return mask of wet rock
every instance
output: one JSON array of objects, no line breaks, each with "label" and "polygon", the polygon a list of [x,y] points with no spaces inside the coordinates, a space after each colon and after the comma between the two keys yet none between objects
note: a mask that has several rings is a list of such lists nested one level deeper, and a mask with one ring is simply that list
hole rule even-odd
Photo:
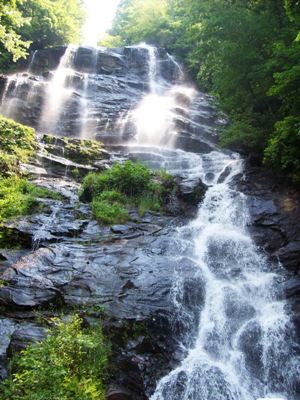
[{"label": "wet rock", "polygon": [[288,270],[295,271],[299,271],[300,259],[300,240],[298,241],[294,241],[290,242],[286,245],[280,248],[278,254],[279,260]]},{"label": "wet rock", "polygon": [[132,228],[130,226],[126,225],[113,225],[111,228],[112,232],[118,234],[126,234],[130,232]]},{"label": "wet rock", "polygon": [[14,322],[8,319],[1,318],[0,321],[0,382],[7,377],[7,363],[7,357],[9,345],[11,340],[11,336],[15,329],[16,325]]},{"label": "wet rock", "polygon": [[108,389],[107,394],[106,396],[107,400],[132,400],[133,398],[133,393],[129,392],[127,389],[111,385]]},{"label": "wet rock", "polygon": [[299,271],[300,261],[300,227],[299,223],[300,215],[300,194],[296,189],[289,187],[289,185],[278,180],[272,175],[260,168],[255,168],[246,163],[245,175],[237,179],[238,188],[247,195],[247,200],[249,208],[250,214],[249,228],[256,243],[260,246],[274,259],[278,259],[287,270],[296,273]]},{"label": "wet rock", "polygon": [[39,249],[39,250],[22,258],[11,267],[5,270],[1,277],[4,283],[4,285],[0,287],[0,303],[5,306],[22,307],[35,307],[55,300],[59,295],[59,290],[55,288],[50,280],[46,276],[47,271],[52,271],[54,255],[52,251],[48,249]]},{"label": "wet rock", "polygon": [[194,179],[180,179],[180,178],[176,180],[176,182],[179,190],[178,197],[190,205],[198,205],[203,199],[205,195],[207,188],[207,186],[203,183],[201,179],[198,178]]},{"label": "wet rock", "polygon": [[15,354],[23,350],[31,344],[42,341],[47,336],[47,331],[45,328],[37,326],[33,324],[24,324],[19,327],[15,329],[11,337],[10,345],[8,351],[10,356]]},{"label": "wet rock", "polygon": [[300,298],[300,277],[299,275],[287,280],[284,284],[284,289],[287,298],[296,297]]},{"label": "wet rock", "polygon": [[262,339],[262,331],[260,325],[254,320],[247,323],[239,337],[239,347],[245,356],[246,363],[246,367],[256,378],[261,379],[263,366],[261,356],[263,348],[261,341]]},{"label": "wet rock", "polygon": [[7,81],[7,76],[0,74],[0,98],[1,100],[4,93],[6,87]]}]

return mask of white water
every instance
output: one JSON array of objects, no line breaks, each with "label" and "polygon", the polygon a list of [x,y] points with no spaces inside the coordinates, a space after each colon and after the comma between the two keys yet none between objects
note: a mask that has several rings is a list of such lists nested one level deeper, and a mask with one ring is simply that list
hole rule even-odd
[{"label": "white water", "polygon": [[148,54],[148,74],[149,92],[141,101],[136,108],[130,111],[119,124],[121,128],[120,135],[122,135],[127,123],[133,123],[136,131],[135,144],[140,145],[161,145],[173,147],[178,131],[175,123],[178,116],[177,109],[181,109],[188,112],[188,106],[192,101],[196,93],[194,88],[180,84],[183,77],[182,70],[179,65],[169,54],[168,57],[174,64],[178,70],[179,84],[175,85],[170,85],[161,77],[157,60],[157,49],[144,43],[134,47],[147,50]]},{"label": "white water", "polygon": [[[90,138],[96,133],[97,120],[93,117],[92,112],[92,108],[88,97],[89,95],[89,86],[91,73],[84,73],[83,78],[83,87],[81,93],[81,121],[80,138],[85,139]],[[93,49],[93,53],[91,69],[93,73],[96,73],[97,57],[97,49],[95,46]]]},{"label": "white water", "polygon": [[65,53],[61,59],[58,67],[55,71],[51,81],[47,87],[46,100],[43,109],[40,122],[40,131],[44,132],[48,132],[55,131],[55,127],[59,120],[60,114],[64,111],[64,106],[71,96],[73,91],[66,86],[67,78],[73,74],[73,70],[71,68],[76,48],[72,45],[69,45]]},{"label": "white water", "polygon": [[[177,150],[170,150],[160,147],[144,148],[143,160],[148,150],[150,164],[156,161],[172,172],[181,171],[184,165],[188,177],[193,178],[198,175],[209,187],[204,200],[199,209],[197,218],[188,225],[178,230],[178,248],[189,248],[189,255],[191,262],[196,263],[205,288],[205,297],[203,305],[199,304],[199,324],[195,338],[194,332],[188,332],[182,344],[183,348],[190,344],[180,365],[159,381],[151,400],[223,400],[294,399],[294,386],[300,371],[299,357],[295,345],[294,330],[287,312],[285,301],[276,298],[276,288],[281,277],[275,271],[280,270],[279,266],[269,265],[252,240],[247,230],[248,216],[246,196],[232,188],[232,179],[243,172],[243,163],[237,154],[227,155],[219,151],[214,151],[206,155],[196,155]],[[166,139],[173,131],[173,110],[176,105],[176,97],[171,94],[177,91],[178,87],[165,87],[158,74],[158,69],[153,67],[153,51],[149,48],[149,76],[151,92],[145,96],[133,114],[137,130],[137,144],[156,146],[170,144]],[[184,305],[182,277],[178,274],[173,290],[173,301],[178,311],[179,318],[190,320]],[[134,145],[131,151],[141,153],[142,149]],[[157,82],[151,84],[151,78]]]},{"label": "white water", "polygon": [[[293,384],[299,373],[299,359],[293,349],[293,328],[285,310],[285,302],[276,300],[275,287],[278,276],[271,271],[264,258],[258,251],[247,232],[247,209],[245,196],[229,187],[232,177],[242,171],[242,163],[238,158],[234,159],[214,151],[210,156],[210,171],[215,177],[199,210],[198,217],[187,226],[178,231],[179,239],[183,240],[187,233],[193,238],[194,250],[192,258],[199,266],[199,271],[205,284],[205,300],[200,316],[197,338],[182,363],[159,382],[151,400],[254,400],[260,397],[291,399],[293,392]],[[217,183],[226,165],[231,167],[231,172],[223,183]],[[206,170],[202,174],[205,179]]]}]

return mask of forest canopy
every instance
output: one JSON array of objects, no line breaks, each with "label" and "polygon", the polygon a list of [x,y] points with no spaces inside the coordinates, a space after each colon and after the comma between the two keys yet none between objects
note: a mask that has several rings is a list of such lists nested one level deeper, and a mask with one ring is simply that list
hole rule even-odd
[{"label": "forest canopy", "polygon": [[192,76],[203,90],[208,91],[215,96],[221,108],[230,118],[230,125],[222,132],[221,140],[223,144],[248,153],[253,152],[260,155],[265,164],[286,175],[295,182],[300,182],[300,2],[295,0],[121,0],[114,23],[106,44],[128,45],[143,41],[156,45],[165,47],[183,60]]},{"label": "forest canopy", "polygon": [[80,39],[81,30],[85,14],[82,0],[0,0],[0,69],[6,69],[14,62],[23,57],[27,56],[29,50],[72,43],[78,43]]}]

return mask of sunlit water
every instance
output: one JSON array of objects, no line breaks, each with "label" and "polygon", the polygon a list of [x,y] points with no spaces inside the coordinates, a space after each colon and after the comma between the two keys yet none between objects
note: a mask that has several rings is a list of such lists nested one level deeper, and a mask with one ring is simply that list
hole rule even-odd
[{"label": "sunlit water", "polygon": [[[243,173],[243,162],[237,154],[212,151],[207,154],[191,153],[174,148],[178,134],[176,119],[181,112],[194,120],[198,116],[194,109],[191,114],[190,108],[197,95],[197,91],[183,82],[183,73],[180,65],[173,60],[178,70],[178,80],[174,86],[162,79],[157,63],[157,49],[143,44],[139,46],[148,51],[148,69],[149,91],[135,108],[121,115],[119,123],[120,138],[129,125],[134,127],[135,135],[129,146],[130,156],[140,160],[154,168],[165,168],[173,174],[189,179],[201,178],[209,187],[199,209],[197,218],[177,231],[178,257],[188,254],[190,261],[198,265],[198,274],[205,293],[203,303],[199,304],[199,321],[197,332],[190,331],[182,341],[185,357],[177,367],[159,381],[150,400],[243,400],[274,399],[295,400],[295,385],[300,374],[298,350],[294,336],[294,329],[289,317],[286,302],[278,298],[276,290],[280,277],[280,266],[270,265],[254,244],[247,230],[248,214],[246,197],[233,188],[233,177]],[[74,51],[70,45],[48,85],[47,99],[41,120],[41,127],[47,131],[59,123],[61,114],[70,95],[67,83]],[[84,76],[81,105],[81,137],[89,137],[96,126],[88,98],[89,74]],[[171,299],[177,311],[175,317],[185,321],[188,328],[191,317],[184,306],[183,277],[179,271],[173,286]],[[6,115],[13,116],[16,93],[21,90],[25,77],[19,75],[8,80],[2,107]],[[56,216],[57,210],[54,206],[52,215],[45,222],[45,228]],[[37,244],[47,229],[41,229],[35,236]],[[35,94],[33,90],[23,94],[28,101]]]},{"label": "sunlit water", "polygon": [[[155,51],[149,48],[149,82],[150,92],[130,115],[136,126],[136,140],[131,150],[152,167],[162,166],[174,174],[184,173],[189,178],[200,177],[209,187],[195,220],[188,225],[178,230],[178,248],[189,247],[191,262],[197,262],[200,277],[205,289],[205,298],[203,304],[199,305],[199,324],[196,338],[193,332],[188,333],[182,344],[186,349],[186,356],[179,366],[159,381],[151,400],[225,400],[294,399],[295,387],[300,371],[293,326],[288,315],[285,301],[277,299],[276,290],[281,276],[274,272],[280,266],[270,265],[254,244],[247,230],[248,216],[246,196],[232,188],[232,179],[243,172],[243,162],[237,154],[226,155],[218,151],[203,155],[187,153],[183,151],[167,149],[172,143],[171,137],[177,134],[173,123],[179,92],[189,98],[187,109],[195,94],[194,90],[182,85],[168,86],[162,80],[155,65]],[[173,301],[181,319],[191,319],[184,306],[182,279],[178,276],[173,288]],[[190,239],[193,245],[191,250]]]},{"label": "sunlit water", "polygon": [[63,112],[65,104],[72,95],[72,90],[68,88],[66,84],[68,76],[72,75],[73,71],[71,67],[72,67],[73,61],[75,54],[76,48],[70,44],[66,49],[65,53],[61,59],[58,67],[55,71],[49,85],[47,85],[46,94],[46,100],[43,109],[40,122],[40,130],[46,132],[51,132],[55,131],[56,124],[58,123],[60,115]]}]

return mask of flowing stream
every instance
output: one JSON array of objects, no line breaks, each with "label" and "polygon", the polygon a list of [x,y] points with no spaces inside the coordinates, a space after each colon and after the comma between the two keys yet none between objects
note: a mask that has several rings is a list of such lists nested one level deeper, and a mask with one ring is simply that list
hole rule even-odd
[{"label": "flowing stream", "polygon": [[[203,301],[197,305],[198,321],[196,331],[187,329],[181,344],[184,355],[179,365],[158,382],[151,400],[248,400],[269,399],[296,400],[295,387],[300,371],[294,329],[289,317],[288,306],[276,291],[282,275],[280,265],[271,265],[253,242],[247,229],[248,219],[247,198],[234,187],[234,177],[243,174],[243,161],[238,154],[220,151],[215,144],[210,128],[203,128],[202,141],[210,150],[200,154],[195,147],[191,153],[178,147],[179,133],[178,122],[183,120],[196,130],[201,124],[201,118],[206,117],[207,100],[192,87],[184,83],[184,74],[179,64],[168,54],[168,59],[177,71],[177,82],[173,84],[164,79],[157,61],[157,49],[144,44],[135,47],[148,53],[148,76],[149,92],[139,99],[138,104],[128,110],[120,109],[117,124],[120,141],[128,130],[135,132],[126,143],[126,148],[132,158],[139,159],[154,168],[163,168],[188,180],[201,179],[208,187],[205,197],[199,208],[197,217],[187,225],[176,229],[176,239],[177,247],[174,251],[177,258],[186,257],[198,266],[197,275],[203,286]],[[54,130],[59,124],[64,105],[73,93],[67,85],[68,77],[75,73],[71,68],[74,57],[74,48],[69,46],[46,89],[46,100],[40,120],[40,129]],[[96,49],[93,53],[93,73],[84,72],[81,86],[79,137],[88,137],[105,125],[106,114],[99,119],[94,114],[96,101],[91,98],[90,86],[97,85],[96,75],[97,53]],[[191,317],[185,307],[182,278],[179,273],[173,283],[171,299],[178,313],[174,317],[184,320],[188,328]],[[20,76],[12,88],[13,77],[9,80],[3,97],[2,112],[12,117],[17,95],[27,77]],[[107,77],[111,80],[110,89],[124,83],[120,79]],[[56,208],[44,224],[49,224],[51,219],[56,218]],[[34,53],[29,70],[36,58]],[[37,236],[43,235],[43,231],[37,232]],[[120,55],[113,55],[115,61]]]},{"label": "flowing stream", "polygon": [[[294,387],[299,371],[299,358],[293,344],[295,340],[292,325],[287,313],[285,301],[278,299],[276,295],[276,288],[280,279],[279,266],[269,264],[252,241],[247,230],[248,214],[246,196],[233,189],[232,180],[236,175],[243,173],[243,162],[237,154],[225,154],[217,150],[205,155],[177,152],[175,158],[182,167],[188,165],[187,173],[201,178],[209,187],[205,197],[199,209],[197,218],[187,226],[178,229],[177,235],[178,249],[184,249],[188,246],[190,259],[197,263],[205,290],[204,303],[199,305],[199,324],[197,334],[190,332],[182,345],[190,344],[190,348],[186,348],[186,356],[179,366],[159,381],[151,400],[254,400],[263,398],[292,400],[294,393]],[[177,135],[173,125],[174,109],[176,105],[176,93],[186,93],[192,102],[195,93],[192,88],[181,86],[168,86],[160,79],[155,64],[155,49],[149,47],[149,65],[150,93],[143,98],[140,104],[133,112],[134,119],[137,129],[137,144],[170,145],[169,134]],[[174,284],[173,299],[181,319],[190,317],[182,311],[183,299],[180,275]],[[173,162],[163,166],[176,175]],[[156,154],[163,150],[157,149]]]}]

